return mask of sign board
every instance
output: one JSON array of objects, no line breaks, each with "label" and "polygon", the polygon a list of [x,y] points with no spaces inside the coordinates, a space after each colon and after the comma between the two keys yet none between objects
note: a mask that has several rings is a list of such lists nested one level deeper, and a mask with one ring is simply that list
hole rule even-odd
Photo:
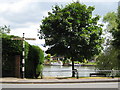
[{"label": "sign board", "polygon": [[[24,40],[24,38],[13,38],[10,40]],[[25,38],[25,40],[36,40],[36,38]]]},{"label": "sign board", "polygon": [[13,38],[10,40],[24,40],[24,38]]},{"label": "sign board", "polygon": [[25,40],[36,40],[36,38],[25,38]]}]

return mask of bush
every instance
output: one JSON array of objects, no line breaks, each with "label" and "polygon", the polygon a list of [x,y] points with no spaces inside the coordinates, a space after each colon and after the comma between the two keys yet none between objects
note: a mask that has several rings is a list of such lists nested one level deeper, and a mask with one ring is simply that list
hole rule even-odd
[{"label": "bush", "polygon": [[[20,38],[17,36],[10,35],[4,34],[2,34],[2,71],[3,73],[4,71],[3,76],[14,76],[15,60],[15,55],[20,55],[21,59],[22,62],[22,54],[23,42],[20,40],[12,40],[10,39],[15,37]],[[37,46],[33,46],[29,44],[26,41],[25,43],[25,77],[28,78],[33,78],[40,75],[42,71],[42,67],[43,67],[42,65],[44,61],[44,54],[42,50]],[[21,66],[22,68],[22,63]],[[11,73],[8,73],[9,72]]]},{"label": "bush", "polygon": [[28,59],[26,61],[26,77],[31,78],[37,78],[42,72],[42,65],[44,61],[44,53],[43,52],[38,46],[30,45],[29,48]]},{"label": "bush", "polygon": [[[111,46],[106,49],[105,53],[102,53],[97,59],[97,64],[96,68],[100,70],[119,70],[120,68],[120,64],[119,66],[120,62],[120,61],[118,57],[119,51],[120,50],[115,49],[115,48]],[[120,74],[120,72],[116,72],[116,76],[119,76]],[[112,72],[106,72],[105,73],[109,74]]]},{"label": "bush", "polygon": [[120,60],[116,57],[118,56],[119,52],[118,50],[111,46],[112,47],[107,48],[107,49],[104,54],[103,52],[97,59],[97,68],[99,69],[106,70],[110,70],[114,69],[115,70],[119,70],[120,65],[119,67]]}]

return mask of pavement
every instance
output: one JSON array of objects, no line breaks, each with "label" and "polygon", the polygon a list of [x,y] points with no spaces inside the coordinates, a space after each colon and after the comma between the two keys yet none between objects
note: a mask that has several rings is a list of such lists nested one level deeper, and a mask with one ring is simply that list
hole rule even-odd
[{"label": "pavement", "polygon": [[44,83],[43,84],[58,83],[95,83],[99,82],[97,83],[102,82],[120,82],[120,78],[91,78],[93,77],[89,78],[85,78],[73,79],[72,78],[68,79],[44,79],[46,78],[42,79],[28,79],[24,78],[26,79],[16,78],[6,77],[8,78],[0,78],[0,84],[37,84],[42,83],[40,84]]}]

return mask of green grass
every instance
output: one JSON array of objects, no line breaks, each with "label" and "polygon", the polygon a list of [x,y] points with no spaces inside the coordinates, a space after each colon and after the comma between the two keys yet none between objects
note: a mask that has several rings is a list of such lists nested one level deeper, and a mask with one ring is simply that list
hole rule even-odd
[{"label": "green grass", "polygon": [[74,62],[74,63],[78,64],[76,63],[87,65],[96,65],[96,62],[90,62],[86,63],[75,61]]},{"label": "green grass", "polygon": [[96,63],[94,62],[87,62],[89,63],[85,63],[85,65],[96,65]]}]

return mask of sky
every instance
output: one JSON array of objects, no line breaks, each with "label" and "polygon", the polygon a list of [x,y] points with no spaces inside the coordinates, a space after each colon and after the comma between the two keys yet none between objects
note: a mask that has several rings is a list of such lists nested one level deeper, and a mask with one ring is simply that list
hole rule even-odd
[{"label": "sky", "polygon": [[[47,12],[52,10],[52,6],[56,5],[63,5],[63,6],[77,0],[33,0],[35,1],[31,0],[0,0],[0,26],[7,25],[8,27],[9,25],[11,30],[10,35],[14,35],[22,37],[23,33],[25,33],[25,37],[28,38],[36,38],[36,40],[34,41],[26,41],[32,45],[37,45],[39,46],[44,50],[48,49],[41,46],[46,42],[43,40],[39,40],[37,34],[40,25],[43,18],[44,17],[48,16],[47,13]],[[87,5],[88,6],[95,6],[95,11],[94,9],[93,15],[100,15],[102,17],[108,12],[117,11],[118,3],[119,0],[78,0],[82,3]],[[98,22],[101,22],[102,24],[102,19]]]}]

